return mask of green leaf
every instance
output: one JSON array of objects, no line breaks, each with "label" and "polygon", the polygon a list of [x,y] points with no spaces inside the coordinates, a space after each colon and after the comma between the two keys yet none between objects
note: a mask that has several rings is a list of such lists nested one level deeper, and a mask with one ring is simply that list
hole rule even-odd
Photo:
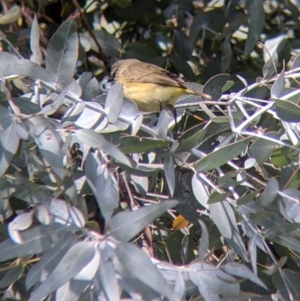
[{"label": "green leaf", "polygon": [[178,73],[182,73],[185,78],[191,81],[196,81],[196,78],[194,73],[192,69],[188,63],[182,58],[178,56],[171,54],[168,57],[168,59],[173,67],[177,70]]},{"label": "green leaf", "polygon": [[193,46],[190,40],[185,33],[181,30],[175,30],[174,35],[174,49],[175,51],[178,55],[186,60],[190,60],[193,50]]},{"label": "green leaf", "polygon": [[205,299],[205,300],[218,301],[220,300],[219,295],[223,295],[230,296],[232,300],[238,295],[240,288],[239,284],[234,277],[215,267],[209,265],[205,263],[195,262],[190,265],[189,277],[192,282],[197,285],[200,293]]},{"label": "green leaf", "polygon": [[222,51],[221,64],[222,68],[222,72],[226,72],[229,68],[231,63],[232,57],[232,51],[230,41],[228,38],[226,38],[223,43]]},{"label": "green leaf", "polygon": [[[101,93],[99,83],[96,79],[97,78],[92,78],[84,87],[84,88],[82,92],[82,99],[90,101],[92,99],[96,98]],[[82,85],[82,82],[81,83]]]},{"label": "green leaf", "polygon": [[21,76],[25,76],[33,79],[40,80],[50,83],[53,83],[55,80],[54,76],[49,72],[43,68],[36,64],[28,60],[24,59],[18,59],[16,56],[6,52],[0,52],[0,76],[5,76],[3,77],[15,75]]},{"label": "green leaf", "polygon": [[251,237],[250,238],[248,244],[248,251],[252,268],[254,274],[257,276],[257,239],[258,235],[256,234]]},{"label": "green leaf", "polygon": [[259,39],[261,34],[264,27],[265,19],[265,15],[262,0],[250,1],[252,0],[245,2],[247,3],[247,7],[249,11],[249,29],[245,46],[244,53],[244,57],[248,56],[256,44],[256,43]]},{"label": "green leaf", "polygon": [[245,248],[243,240],[238,229],[235,216],[233,211],[230,205],[225,201],[221,202],[215,203],[209,206],[210,212],[213,220],[221,234],[234,251],[246,261],[249,262],[248,256]]},{"label": "green leaf", "polygon": [[75,234],[68,232],[64,235],[64,239],[59,242],[53,247],[47,251],[43,253],[40,260],[36,263],[31,268],[26,276],[25,283],[27,289],[29,289],[37,283],[43,281],[54,269],[59,263],[62,258],[73,244],[78,241],[74,240]]},{"label": "green leaf", "polygon": [[276,80],[272,87],[271,92],[271,98],[277,99],[281,97],[284,90],[285,82],[285,77],[284,68],[279,76]]},{"label": "green leaf", "polygon": [[[110,260],[102,260],[100,266],[99,264],[99,269],[98,273],[100,278],[103,289],[108,300],[120,300],[119,295],[119,289],[117,279],[117,275],[115,270],[115,266],[113,264]],[[106,257],[106,250],[100,250],[102,259]]]},{"label": "green leaf", "polygon": [[18,20],[21,16],[22,11],[21,7],[17,5],[13,5],[5,14],[0,17],[0,25],[3,25],[10,24]]},{"label": "green leaf", "polygon": [[[300,295],[300,286],[299,288],[300,275],[294,271],[286,269],[282,269],[284,270],[277,271],[273,276],[272,274],[272,283],[280,293],[280,294],[284,299],[285,300],[291,300],[290,296],[292,291],[293,299],[295,300],[299,300],[298,298],[296,299],[294,298]],[[284,278],[284,282],[283,280],[282,278]]]},{"label": "green leaf", "polygon": [[143,153],[147,153],[153,151],[157,148],[168,151],[167,150],[168,145],[169,147],[169,142],[155,139],[146,138],[142,138],[130,136],[125,136],[120,138],[120,143],[119,148],[124,154]]},{"label": "green leaf", "polygon": [[73,78],[74,73],[77,61],[78,53],[78,36],[77,34],[75,18],[71,18],[63,23],[59,28],[53,35],[49,41],[47,48],[46,63],[46,70],[49,71],[54,78],[59,87],[63,88],[70,84]]},{"label": "green leaf", "polygon": [[32,24],[30,38],[30,46],[32,53],[30,60],[39,65],[41,65],[42,61],[42,54],[40,50],[40,44],[39,46],[40,39],[39,41],[40,35],[40,30],[39,25],[37,21],[36,15],[35,14]]},{"label": "green leaf", "polygon": [[223,165],[237,156],[243,151],[244,151],[247,145],[250,142],[251,138],[247,138],[228,145],[219,149],[218,150],[207,155],[202,159],[201,159],[195,163],[195,169],[198,171],[205,171],[214,169]]},{"label": "green leaf", "polygon": [[203,92],[208,94],[212,96],[213,99],[219,99],[222,94],[222,90],[224,86],[228,80],[230,76],[229,74],[218,74],[208,80],[205,84],[203,90]]},{"label": "green leaf", "polygon": [[179,204],[179,202],[175,200],[171,200],[169,201],[165,201],[161,203],[153,205],[148,206],[134,211],[128,212],[121,212],[117,214],[112,217],[109,223],[110,227],[109,235],[113,236],[117,239],[123,242],[126,242],[133,238],[156,218],[163,214],[167,210]]},{"label": "green leaf", "polygon": [[176,150],[177,153],[182,152],[189,151],[193,148],[200,144],[204,137],[205,137],[207,131],[207,127],[203,129],[203,125],[197,125],[195,126],[190,128],[185,132],[183,134],[180,138],[180,143]]},{"label": "green leaf", "polygon": [[207,202],[209,198],[209,189],[207,184],[204,180],[200,178],[199,174],[194,174],[192,178],[191,185],[192,183],[192,188],[194,195],[197,200],[204,208],[208,209],[209,206],[208,206]]},{"label": "green leaf", "polygon": [[130,44],[126,45],[122,59],[130,59],[132,58],[140,60],[144,62],[153,63],[156,58],[159,57],[159,53],[157,52],[155,48],[152,48],[145,44],[136,43],[134,44]]},{"label": "green leaf", "polygon": [[[77,243],[69,249],[59,263],[45,280],[41,284],[30,296],[29,301],[38,301],[44,299],[46,296],[55,291],[74,277],[78,275],[84,269],[93,261],[97,253],[95,251],[94,244],[90,242],[86,242],[82,241]],[[98,267],[100,258],[99,256],[98,266],[96,262],[94,265]],[[91,272],[91,279],[93,276]],[[73,260],[76,258],[76,261]],[[94,273],[95,275],[96,269]]]},{"label": "green leaf", "polygon": [[262,73],[264,78],[269,78],[273,76],[273,75],[277,73],[277,69],[276,68],[278,64],[278,56],[277,51],[275,51],[271,54],[273,55],[268,59],[263,67]]},{"label": "green leaf", "polygon": [[[258,163],[264,163],[272,155],[273,151],[277,144],[278,143],[270,141],[266,139],[264,139],[258,138],[258,139],[254,141],[249,149],[249,154],[254,158],[255,158]],[[264,136],[279,140],[279,136],[278,133],[274,132],[268,132],[270,133],[265,133]]]},{"label": "green leaf", "polygon": [[[118,57],[121,50],[121,46],[119,41],[118,40],[115,36],[108,33],[104,30],[94,30],[93,32],[96,38],[100,45],[102,50],[106,56],[111,57]],[[92,49],[96,52],[98,52],[98,49],[93,40],[91,40],[92,44]]]},{"label": "green leaf", "polygon": [[286,183],[284,185],[284,189],[298,189],[300,184],[300,167],[293,172],[293,173],[290,178],[286,179]]},{"label": "green leaf", "polygon": [[109,220],[111,217],[115,209],[118,207],[120,194],[118,184],[114,176],[109,171],[106,165],[105,164],[98,166],[97,170],[96,191],[96,198],[100,209],[103,216],[105,220]]},{"label": "green leaf", "polygon": [[242,197],[241,197],[237,200],[237,204],[240,206],[241,206],[250,202],[254,200],[257,194],[256,191],[255,193],[251,193],[247,194]]},{"label": "green leaf", "polygon": [[38,145],[39,151],[42,155],[43,159],[45,162],[57,176],[61,179],[63,178],[63,172],[64,168],[63,163],[63,155],[61,147],[61,138],[55,127],[43,116],[36,116],[29,119],[28,124],[27,122],[30,132],[30,134],[35,141],[36,144]]},{"label": "green leaf", "polygon": [[66,231],[66,227],[58,224],[53,224],[50,226],[39,226],[20,232],[22,244],[17,244],[10,239],[8,239],[0,243],[0,261],[3,262],[14,258],[41,253],[53,247],[53,243],[50,238],[58,240],[57,235],[62,235],[62,232]]},{"label": "green leaf", "polygon": [[208,202],[207,200],[207,204],[212,204],[226,200],[227,197],[230,196],[230,193],[223,193],[213,192],[210,196]]},{"label": "green leaf", "polygon": [[275,243],[290,249],[294,251],[299,253],[300,251],[300,240],[294,237],[290,236],[285,233],[285,234],[278,235],[269,237],[269,240]]},{"label": "green leaf", "polygon": [[219,37],[220,42],[221,41],[225,38],[230,38],[234,32],[238,30],[241,25],[245,25],[247,22],[247,15],[245,14],[240,14],[240,15],[231,20],[229,24],[225,26],[222,33]]},{"label": "green leaf", "polygon": [[57,111],[59,107],[63,104],[65,97],[65,96],[67,92],[69,87],[67,85],[62,92],[58,95],[54,102],[43,107],[40,113],[44,115],[51,115]]},{"label": "green leaf", "polygon": [[195,43],[201,32],[201,30],[205,29],[208,23],[208,17],[202,10],[198,11],[194,18],[190,28],[190,33],[189,37],[193,44]]},{"label": "green leaf", "polygon": [[174,161],[171,153],[168,152],[165,156],[164,159],[164,172],[169,190],[170,196],[172,197],[174,193],[175,187],[175,174]]},{"label": "green leaf", "polygon": [[280,223],[282,224],[266,229],[263,234],[265,238],[273,239],[272,238],[272,237],[280,235],[284,235],[295,231],[299,230],[300,226],[300,224],[298,223]]},{"label": "green leaf", "polygon": [[221,267],[222,270],[231,275],[247,279],[266,289],[268,289],[267,288],[263,282],[249,269],[245,266],[241,264],[233,262],[229,263],[228,263]]},{"label": "green leaf", "polygon": [[5,173],[10,164],[13,157],[17,151],[17,150],[19,146],[20,139],[17,133],[16,128],[16,126],[13,122],[10,126],[0,132],[0,176],[3,176]]},{"label": "green leaf", "polygon": [[118,83],[115,83],[110,89],[107,95],[107,97],[105,103],[105,109],[107,113],[107,118],[110,123],[112,123],[116,122],[118,118],[121,111],[123,99],[123,85]]},{"label": "green leaf", "polygon": [[287,100],[283,100],[277,99],[275,100],[276,106],[276,112],[279,118],[283,120],[283,121],[292,122],[300,122],[300,106],[291,102]]},{"label": "green leaf", "polygon": [[121,275],[125,274],[130,275],[143,283],[155,291],[165,296],[170,300],[175,301],[181,300],[176,295],[171,288],[167,283],[157,268],[151,261],[149,257],[142,251],[134,245],[126,243],[122,243],[117,245],[115,252],[121,267],[119,271]]},{"label": "green leaf", "polygon": [[279,185],[276,179],[275,178],[271,178],[268,182],[263,193],[261,195],[259,199],[259,204],[264,207],[268,206],[269,205],[273,202],[276,197],[278,193],[279,187]]},{"label": "green leaf", "polygon": [[2,288],[2,289],[12,284],[22,277],[22,276],[24,272],[24,267],[22,266],[18,266],[16,267],[12,267],[3,277],[0,281],[0,288]]},{"label": "green leaf", "polygon": [[300,54],[298,54],[295,58],[292,64],[291,70],[295,69],[300,67]]},{"label": "green leaf", "polygon": [[110,143],[108,142],[100,135],[91,130],[83,129],[81,130],[77,130],[76,133],[76,137],[83,143],[93,148],[99,149],[100,150],[111,156],[121,163],[122,163],[128,166],[132,166],[129,160],[120,150]]},{"label": "green leaf", "polygon": [[234,187],[240,185],[242,181],[242,180],[237,181],[238,172],[234,171],[227,173],[219,179],[217,183],[218,187],[223,188],[229,188],[230,186]]},{"label": "green leaf", "polygon": [[286,166],[290,164],[296,160],[298,160],[299,152],[290,148],[284,147],[283,147],[276,149],[273,153],[271,159],[272,164],[273,164],[278,167],[282,167]]},{"label": "green leaf", "polygon": [[199,243],[198,252],[198,256],[199,260],[203,262],[208,249],[209,249],[209,236],[206,225],[205,224],[202,220],[199,219],[198,221],[201,227],[201,238]]}]

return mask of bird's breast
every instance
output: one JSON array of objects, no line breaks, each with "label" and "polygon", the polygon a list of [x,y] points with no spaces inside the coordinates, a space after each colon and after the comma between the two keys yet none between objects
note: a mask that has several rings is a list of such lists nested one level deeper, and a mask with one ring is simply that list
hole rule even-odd
[{"label": "bird's breast", "polygon": [[123,84],[124,96],[129,99],[135,102],[141,111],[150,112],[160,111],[161,108],[164,108],[168,105],[173,105],[177,100],[180,96],[186,94],[186,89],[180,87],[166,86],[150,83],[127,82],[117,81]]}]

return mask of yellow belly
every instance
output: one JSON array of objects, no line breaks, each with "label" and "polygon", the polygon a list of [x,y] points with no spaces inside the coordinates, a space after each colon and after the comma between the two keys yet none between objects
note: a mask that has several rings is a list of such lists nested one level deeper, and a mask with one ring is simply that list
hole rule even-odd
[{"label": "yellow belly", "polygon": [[127,98],[135,102],[137,105],[140,111],[149,112],[156,112],[161,110],[169,105],[174,105],[180,96],[189,93],[187,89],[179,87],[167,86],[161,86],[156,84],[150,83],[138,83],[126,82],[128,83],[123,83],[124,95]]}]

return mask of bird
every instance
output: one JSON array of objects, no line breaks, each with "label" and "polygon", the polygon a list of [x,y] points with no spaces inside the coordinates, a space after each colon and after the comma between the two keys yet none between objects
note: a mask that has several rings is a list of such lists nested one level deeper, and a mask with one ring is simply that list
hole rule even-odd
[{"label": "bird", "polygon": [[174,109],[173,105],[176,103],[180,96],[187,94],[199,95],[204,98],[210,99],[211,97],[204,93],[194,91],[184,86],[185,84],[184,80],[179,76],[153,64],[142,62],[136,59],[123,59],[125,60],[120,60],[113,64],[111,71],[111,75],[117,83],[121,83],[123,86],[123,92],[125,97],[137,104],[140,111],[147,112],[158,112],[164,109]]}]

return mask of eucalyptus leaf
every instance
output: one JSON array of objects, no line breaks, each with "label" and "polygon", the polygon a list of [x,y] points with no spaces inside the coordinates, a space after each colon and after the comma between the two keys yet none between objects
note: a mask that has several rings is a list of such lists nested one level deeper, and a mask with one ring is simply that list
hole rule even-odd
[{"label": "eucalyptus leaf", "polygon": [[209,247],[209,235],[207,229],[207,228],[204,222],[199,219],[198,221],[201,227],[201,239],[199,245],[198,252],[198,256],[199,260],[203,262],[206,254]]},{"label": "eucalyptus leaf", "polygon": [[229,274],[247,279],[248,279],[266,289],[268,289],[267,288],[263,282],[256,276],[245,266],[241,264],[233,262],[232,263],[228,263],[220,268],[222,269],[222,270],[227,272]]},{"label": "eucalyptus leaf", "polygon": [[118,291],[118,285],[116,272],[113,263],[110,261],[102,260],[101,264],[100,264],[98,272],[105,295],[108,300],[113,300],[117,301],[120,300],[119,294]]},{"label": "eucalyptus leaf", "polygon": [[30,60],[39,65],[41,65],[42,61],[42,54],[40,50],[39,41],[40,36],[39,27],[36,15],[35,15],[32,23],[30,39],[30,46],[32,53]]},{"label": "eucalyptus leaf", "polygon": [[53,35],[49,41],[47,48],[46,63],[46,70],[54,77],[55,81],[60,87],[64,88],[69,85],[73,78],[73,75],[75,70],[78,53],[78,36],[76,30],[75,18],[71,18],[63,23],[59,28]]},{"label": "eucalyptus leaf", "polygon": [[279,187],[279,185],[276,179],[275,178],[271,178],[268,182],[264,191],[261,195],[259,199],[259,202],[261,206],[268,206],[276,197],[278,193]]},{"label": "eucalyptus leaf", "polygon": [[280,74],[278,78],[276,80],[272,87],[271,92],[271,97],[275,99],[277,99],[281,97],[284,89],[285,81],[284,69]]},{"label": "eucalyptus leaf", "polygon": [[191,81],[195,81],[196,79],[194,74],[191,68],[184,59],[178,56],[171,54],[168,57],[169,60],[172,66],[176,69],[178,73],[182,73],[184,76],[186,78]]},{"label": "eucalyptus leaf", "polygon": [[112,217],[109,223],[110,229],[109,234],[113,236],[117,239],[123,242],[127,242],[131,239],[141,231],[150,223],[156,218],[163,214],[167,210],[177,205],[179,201],[171,200],[169,201],[165,201],[161,203],[149,206],[130,212],[121,212]]},{"label": "eucalyptus leaf", "polygon": [[7,272],[6,273],[0,281],[0,288],[4,288],[10,285],[11,285],[19,279],[21,278],[24,271],[24,267],[22,266],[16,266],[18,267],[13,267]]},{"label": "eucalyptus leaf", "polygon": [[[257,140],[253,142],[249,149],[249,152],[252,157],[255,158],[258,163],[262,163],[266,161],[271,155],[277,144],[276,142],[268,141],[270,140],[258,138]],[[275,132],[269,132],[264,135],[273,139],[277,140],[279,139],[279,135]]]},{"label": "eucalyptus leaf", "polygon": [[16,21],[21,17],[21,13],[22,11],[21,7],[17,5],[13,5],[5,14],[0,17],[0,25],[10,24]]},{"label": "eucalyptus leaf", "polygon": [[213,99],[219,99],[222,94],[222,90],[229,78],[229,74],[223,73],[224,74],[220,74],[216,75],[208,80],[205,84],[203,90],[203,92],[207,94],[212,96]]},{"label": "eucalyptus leaf", "polygon": [[241,235],[237,226],[237,225],[233,210],[226,200],[222,202],[214,203],[209,206],[212,217],[221,234],[227,242],[244,260],[248,262],[248,255],[245,248]]},{"label": "eucalyptus leaf", "polygon": [[4,52],[0,52],[0,76],[10,76],[14,75],[21,76],[25,76],[33,79],[40,80],[50,83],[55,83],[55,77],[49,72],[33,62],[29,60],[23,59],[19,59],[12,54]]},{"label": "eucalyptus leaf", "polygon": [[243,151],[245,150],[246,146],[249,142],[251,138],[246,138],[234,143],[230,144],[215,151],[207,155],[202,159],[201,159],[195,163],[195,169],[198,171],[204,171],[213,169],[223,165],[224,164],[233,159],[237,156]]},{"label": "eucalyptus leaf", "polygon": [[[63,226],[57,225],[53,225],[52,227],[40,226],[30,229],[23,231],[20,233],[22,244],[18,244],[14,242],[10,239],[8,239],[0,243],[0,261],[3,262],[15,258],[22,256],[37,254],[47,250],[52,247],[55,240],[60,241],[64,233],[67,229]],[[51,237],[53,241],[48,238]]]},{"label": "eucalyptus leaf", "polygon": [[171,301],[179,301],[180,299],[173,291],[164,279],[158,270],[147,255],[135,246],[134,245],[122,243],[117,246],[116,251],[116,255],[125,270],[124,269],[123,273],[129,273],[154,290],[158,292],[166,297]]},{"label": "eucalyptus leaf", "polygon": [[191,56],[193,51],[193,47],[191,42],[187,35],[182,31],[180,30],[176,30],[174,33],[174,48],[177,54],[187,60],[189,60]]},{"label": "eucalyptus leaf", "polygon": [[26,277],[25,284],[27,289],[29,289],[37,283],[39,282],[43,282],[59,263],[64,255],[71,246],[76,242],[74,234],[70,233],[66,233],[63,240],[59,242],[56,246],[45,252],[43,254],[40,260],[36,263],[33,266],[29,271]]},{"label": "eucalyptus leaf", "polygon": [[258,0],[256,1],[247,1],[247,7],[249,11],[249,31],[247,36],[247,40],[245,45],[244,54],[245,57],[248,56],[254,47],[256,43],[259,39],[263,29],[265,20],[265,16],[263,4],[262,0]]},{"label": "eucalyptus leaf", "polygon": [[289,101],[285,100],[276,99],[275,101],[276,105],[276,110],[278,117],[284,121],[291,122],[300,122],[300,106]]},{"label": "eucalyptus leaf", "polygon": [[[79,242],[72,246],[65,254],[58,265],[54,269],[49,275],[42,283],[32,294],[29,299],[29,301],[38,301],[44,298],[49,294],[56,290],[70,280],[85,268],[93,259],[95,255],[95,251],[94,247],[92,243],[84,242]],[[74,258],[76,258],[76,262],[74,262]]]},{"label": "eucalyptus leaf", "polygon": [[118,118],[121,111],[123,99],[123,88],[122,84],[117,83],[111,87],[108,93],[105,104],[105,109],[107,113],[107,118],[110,123],[114,123]]},{"label": "eucalyptus leaf", "polygon": [[210,194],[210,192],[209,187],[205,181],[198,176],[200,175],[194,174],[192,178],[191,185],[192,183],[192,189],[196,199],[203,207],[208,209],[209,206],[208,203],[207,204]]},{"label": "eucalyptus leaf", "polygon": [[55,127],[43,116],[36,116],[31,118],[28,122],[29,130],[30,134],[35,141],[39,148],[39,150],[42,155],[45,162],[61,180],[63,177],[63,156],[61,146],[61,138]]},{"label": "eucalyptus leaf", "polygon": [[119,201],[119,191],[118,184],[114,176],[109,171],[106,165],[105,164],[98,166],[97,171],[98,176],[96,183],[96,198],[100,209],[103,216],[105,220],[109,220],[112,215],[114,210],[118,207]]},{"label": "eucalyptus leaf", "polygon": [[117,148],[110,143],[105,140],[101,135],[97,134],[93,131],[89,130],[77,130],[76,133],[76,137],[83,143],[84,143],[93,148],[98,148],[116,159],[118,161],[128,166],[132,166],[128,158]]},{"label": "eucalyptus leaf", "polygon": [[[104,30],[94,30],[93,32],[103,51],[107,56],[118,56],[119,52],[120,52],[121,48],[120,42],[118,40],[115,36],[108,33]],[[92,49],[97,52],[99,50],[98,49],[93,40],[92,41]]]},{"label": "eucalyptus leaf", "polygon": [[[93,99],[99,95],[101,91],[100,90],[99,82],[98,82],[96,78],[92,78],[84,87],[82,94],[82,99],[90,101],[92,99]],[[82,82],[81,80],[81,84],[83,84]],[[80,83],[79,84],[80,86]]]},{"label": "eucalyptus leaf", "polygon": [[[10,164],[12,159],[16,152],[19,146],[20,139],[17,133],[16,125],[12,122],[7,128],[1,131],[0,132],[0,176],[3,176],[5,173]],[[9,120],[6,121],[9,122]]]},{"label": "eucalyptus leaf", "polygon": [[175,188],[175,173],[173,157],[172,157],[171,153],[167,153],[164,158],[164,172],[168,186],[171,197],[173,196]]}]

